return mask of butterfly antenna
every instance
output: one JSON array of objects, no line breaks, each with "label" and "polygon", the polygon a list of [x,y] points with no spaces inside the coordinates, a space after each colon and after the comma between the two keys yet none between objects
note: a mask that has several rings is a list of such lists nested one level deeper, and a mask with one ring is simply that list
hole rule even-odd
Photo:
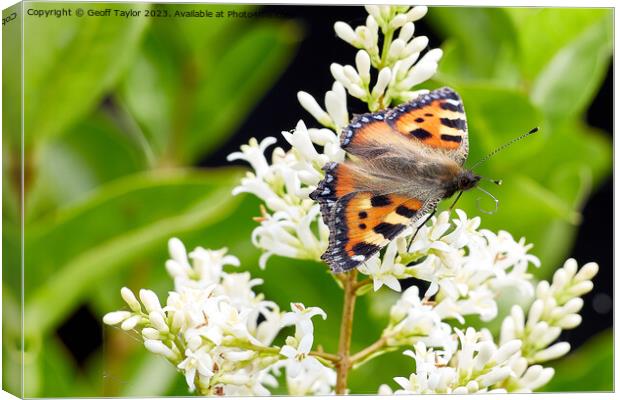
[{"label": "butterfly antenna", "polygon": [[494,214],[498,209],[499,204],[499,200],[490,193],[487,191],[478,186],[476,188],[489,196],[494,200],[495,204],[495,206],[494,210],[490,211],[484,210],[480,207],[480,202],[481,198],[477,198],[477,203],[478,210],[486,214]]},{"label": "butterfly antenna", "polygon": [[[482,159],[475,163],[470,169],[472,171],[478,166],[482,164],[492,157],[496,154],[510,146],[516,142],[532,134],[536,133],[539,129],[537,126],[529,131],[513,139],[499,147],[494,150]],[[501,180],[500,183],[501,185]]]},{"label": "butterfly antenna", "polygon": [[498,186],[501,186],[503,183],[504,182],[500,179],[495,179],[483,177],[482,178],[491,182]]}]

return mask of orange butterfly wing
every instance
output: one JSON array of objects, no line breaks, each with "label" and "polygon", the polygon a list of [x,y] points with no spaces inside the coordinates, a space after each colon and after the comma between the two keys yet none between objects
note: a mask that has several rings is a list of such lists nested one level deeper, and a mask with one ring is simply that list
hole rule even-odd
[{"label": "orange butterfly wing", "polygon": [[[347,163],[329,163],[324,166],[325,176],[310,197],[319,202],[324,220],[330,230],[329,246],[322,257],[336,273],[352,269],[379,251],[400,233],[407,226],[436,205],[438,198],[408,198],[394,193],[388,194],[372,191],[368,184],[369,179],[356,168]],[[462,165],[467,157],[468,147],[467,127],[463,106],[459,96],[450,88],[442,88],[421,96],[415,100],[387,111],[358,115],[341,134],[341,147],[348,153],[361,159],[372,159],[394,149],[407,148],[417,151],[420,147],[429,151],[440,152]]]},{"label": "orange butterfly wing", "polygon": [[334,272],[341,272],[353,268],[377,252],[400,233],[418,214],[423,205],[422,200],[408,198],[394,194],[383,195],[367,191],[359,191],[360,187],[364,185],[363,178],[357,171],[347,164],[329,163],[324,166],[325,177],[319,184],[316,190],[309,196],[320,203],[323,218],[330,230],[329,246],[322,257],[331,267]]},{"label": "orange butterfly wing", "polygon": [[412,101],[389,110],[357,116],[343,132],[341,136],[341,147],[349,153],[360,157],[373,157],[381,155],[382,150],[391,147],[423,147],[431,151],[439,151],[456,161],[462,166],[468,154],[468,135],[466,117],[460,96],[450,88],[442,88],[420,96]]},{"label": "orange butterfly wing", "polygon": [[462,165],[468,156],[468,133],[465,113],[460,96],[450,88],[442,88],[419,97],[411,102],[396,107],[388,112],[385,117],[387,124],[402,135],[421,144],[442,152]]},{"label": "orange butterfly wing", "polygon": [[370,192],[354,192],[346,195],[337,202],[334,208],[332,218],[328,221],[331,234],[328,248],[322,256],[323,260],[327,262],[335,272],[341,272],[352,268],[367,260],[403,231],[422,207],[422,201],[415,199],[408,199],[394,194],[390,195],[374,195]]}]

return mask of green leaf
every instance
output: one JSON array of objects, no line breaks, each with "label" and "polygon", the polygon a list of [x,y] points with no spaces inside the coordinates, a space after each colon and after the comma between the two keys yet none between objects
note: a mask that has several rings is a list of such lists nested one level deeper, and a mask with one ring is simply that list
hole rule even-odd
[{"label": "green leaf", "polygon": [[539,391],[544,392],[580,392],[613,391],[614,349],[613,331],[609,329],[591,338],[579,348],[563,358],[548,364],[555,369],[555,374],[551,381]]},{"label": "green leaf", "polygon": [[[123,331],[118,327],[102,326],[104,343],[101,351],[95,359],[88,363],[88,374],[92,383],[102,387],[100,391],[101,395],[108,397],[153,396],[159,396],[164,395],[171,384],[171,379],[181,375],[171,364],[162,357],[154,354],[145,349],[142,338],[133,331]],[[151,375],[150,386],[146,384],[146,376],[149,372]]]},{"label": "green leaf", "polygon": [[[526,94],[516,89],[506,88],[493,84],[462,84],[454,87],[462,96],[467,111],[470,150],[467,165],[472,165],[493,150],[520,135],[541,124],[542,118],[539,111],[531,102]],[[494,177],[491,173],[500,174],[510,171],[519,166],[544,146],[544,136],[537,134],[505,150],[481,166],[480,171],[487,176]]]},{"label": "green leaf", "polygon": [[[4,279],[2,286],[2,378],[3,385],[2,389],[17,396],[21,395],[22,389],[21,384],[22,378],[23,366],[21,333],[22,321],[21,305],[17,298],[21,297],[20,285],[10,287]],[[6,280],[6,271],[3,271],[3,276]],[[3,257],[6,252],[3,245]],[[20,291],[16,293],[15,289]]]},{"label": "green leaf", "polygon": [[[106,90],[112,87],[125,67],[131,62],[142,33],[149,19],[145,18],[106,18],[102,17],[66,18],[40,18],[36,16],[25,16],[24,29],[28,33],[24,39],[24,56],[25,136],[27,141],[59,134],[85,114],[100,100]],[[121,10],[146,10],[149,6],[143,3],[122,5],[118,3],[115,8]],[[95,10],[102,10],[110,6],[105,4],[92,4],[87,8]],[[54,9],[57,5],[41,3],[37,7],[42,10]]]},{"label": "green leaf", "polygon": [[492,81],[508,87],[514,80],[517,69],[514,62],[517,54],[517,33],[511,19],[503,8],[461,7],[432,7],[428,14],[428,21],[452,43],[449,47],[451,51],[447,54],[448,62],[445,67],[446,59],[442,60],[439,65],[440,71],[439,79],[443,79],[444,72],[461,82],[476,80]]},{"label": "green leaf", "polygon": [[[26,286],[32,288],[27,291],[25,314],[25,328],[28,334],[41,334],[56,324],[86,296],[93,287],[104,284],[106,277],[112,276],[127,265],[158,247],[164,248],[167,239],[180,233],[207,226],[226,217],[239,203],[238,198],[231,198],[230,192],[239,175],[224,171],[219,173],[185,173],[176,171],[167,175],[145,174],[130,177],[103,187],[97,195],[59,215],[55,221],[42,221],[41,225],[32,227],[27,247],[28,252],[36,256],[29,258],[26,265]],[[66,237],[71,237],[73,242],[67,243]],[[201,191],[203,195],[195,196],[196,191]],[[185,191],[193,196],[183,196]]]},{"label": "green leaf", "polygon": [[21,290],[22,286],[21,281],[21,224],[12,222],[7,219],[2,220],[2,261],[3,283],[5,286],[12,288],[16,297],[21,297]]},{"label": "green leaf", "polygon": [[27,220],[39,218],[47,212],[66,207],[83,198],[92,190],[102,184],[129,174],[135,173],[147,167],[147,157],[136,145],[133,139],[118,127],[110,116],[99,111],[69,128],[65,135],[50,139],[39,149],[37,157],[42,168],[38,168],[26,198]]},{"label": "green leaf", "polygon": [[[164,358],[147,352],[141,359],[139,364],[133,369],[131,377],[121,390],[120,396],[125,397],[134,397],[138,396],[142,397],[159,396],[166,394],[167,390],[175,383],[179,371]],[[188,395],[188,389],[183,394]]]},{"label": "green leaf", "polygon": [[[291,23],[260,22],[252,26],[243,37],[230,46],[213,67],[211,73],[212,80],[200,88],[197,94],[198,101],[196,112],[192,115],[187,138],[182,142],[184,159],[195,160],[223,142],[219,132],[232,132],[244,121],[238,115],[246,115],[280,74],[289,61],[300,34],[295,25]],[[205,119],[205,115],[210,117]]]},{"label": "green leaf", "polygon": [[583,112],[593,99],[605,75],[612,52],[612,17],[610,13],[606,18],[601,19],[599,23],[593,25],[560,50],[555,55],[537,76],[533,84],[531,95],[532,101],[552,116],[560,118]]},{"label": "green leaf", "polygon": [[603,19],[612,19],[612,13],[611,9],[595,8],[541,8],[512,7],[504,9],[512,19],[518,33],[518,40],[520,52],[519,62],[521,70],[526,81],[531,82],[556,55],[558,51],[571,43],[589,28],[604,23]]},{"label": "green leaf", "polygon": [[[30,393],[29,396],[62,397],[89,397],[96,396],[95,388],[91,387],[81,374],[76,366],[72,355],[58,337],[47,337],[36,358],[38,366],[30,365],[29,368],[38,368],[40,376],[40,387],[36,393]],[[29,386],[27,379],[24,386]]]},{"label": "green leaf", "polygon": [[[289,61],[299,36],[296,26],[290,23],[271,20],[253,20],[245,22],[226,18],[215,20],[214,24],[192,24],[189,28],[172,20],[157,21],[145,38],[145,44],[122,86],[123,101],[145,131],[162,163],[180,164],[195,161],[206,155],[224,141],[243,122],[243,118],[260,99],[265,91],[270,87]],[[201,9],[214,11],[214,5]],[[161,53],[174,55],[162,58]]]}]

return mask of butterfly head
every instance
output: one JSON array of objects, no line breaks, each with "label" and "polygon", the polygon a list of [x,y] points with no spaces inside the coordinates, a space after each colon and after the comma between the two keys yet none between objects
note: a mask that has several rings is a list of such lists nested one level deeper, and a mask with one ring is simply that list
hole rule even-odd
[{"label": "butterfly head", "polygon": [[470,189],[476,186],[480,180],[482,176],[477,175],[472,172],[468,170],[464,170],[463,172],[459,174],[456,178],[455,187],[456,185],[456,191],[465,191]]}]

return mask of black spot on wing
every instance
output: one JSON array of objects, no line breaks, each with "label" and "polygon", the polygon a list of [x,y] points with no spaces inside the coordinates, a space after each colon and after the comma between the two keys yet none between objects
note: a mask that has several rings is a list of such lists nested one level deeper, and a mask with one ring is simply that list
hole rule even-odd
[{"label": "black spot on wing", "polygon": [[426,130],[421,128],[418,128],[411,131],[410,130],[410,134],[419,139],[423,140],[428,138],[432,136],[432,134]]},{"label": "black spot on wing", "polygon": [[438,89],[428,94],[430,95],[434,93],[437,93],[437,98],[441,99],[445,99],[460,100],[458,94],[451,89],[446,87],[445,87]]},{"label": "black spot on wing", "polygon": [[[401,115],[405,114],[412,110],[423,108],[436,100],[441,100],[448,99],[458,101],[460,102],[460,98],[457,93],[448,87],[444,87],[419,96],[415,99],[408,103],[403,104],[396,107],[386,113],[385,118],[389,124],[393,124],[394,121],[399,119]],[[454,106],[452,111],[463,111],[462,104],[458,106]],[[442,102],[441,105],[445,104],[449,106],[453,106],[447,102]],[[428,116],[433,116],[431,115],[425,114]],[[447,108],[441,107],[447,109]]]},{"label": "black spot on wing", "polygon": [[445,110],[456,112],[464,112],[464,109],[462,104],[461,103],[457,104],[453,104],[448,102],[442,102],[441,104],[440,102],[440,107]]},{"label": "black spot on wing", "polygon": [[419,117],[414,120],[414,121],[418,123],[423,123],[425,121],[424,118]]},{"label": "black spot on wing", "polygon": [[362,242],[355,244],[352,248],[353,252],[357,255],[362,255],[367,256],[373,254],[381,249],[380,248],[380,247],[376,245],[369,243],[363,242]]},{"label": "black spot on wing", "polygon": [[415,216],[417,212],[416,210],[413,210],[403,205],[399,205],[395,210],[397,214],[403,216],[407,218],[411,218]]},{"label": "black spot on wing", "polygon": [[466,123],[464,119],[456,118],[458,119],[441,118],[440,121],[442,125],[452,128],[465,131],[466,127]]},{"label": "black spot on wing", "polygon": [[364,219],[367,218],[368,215],[366,211],[362,211],[358,213],[358,215],[360,219]]},{"label": "black spot on wing", "polygon": [[380,207],[387,206],[391,204],[391,201],[389,197],[384,195],[376,195],[378,196],[373,196],[371,199],[371,205],[374,207]]},{"label": "black spot on wing", "polygon": [[405,225],[401,224],[394,224],[383,222],[375,226],[373,229],[376,233],[383,235],[384,238],[388,240],[392,240],[397,234],[405,228]]},{"label": "black spot on wing", "polygon": [[[370,243],[358,243],[351,248],[352,254],[345,249],[350,242],[349,232],[346,216],[350,201],[360,193],[350,193],[340,198],[332,208],[332,213],[328,220],[328,225],[330,233],[328,247],[324,254],[321,257],[330,267],[333,272],[338,273],[347,271],[356,267],[382,248],[381,247]],[[364,211],[361,211],[358,216]]]},{"label": "black spot on wing", "polygon": [[456,142],[457,143],[461,143],[462,141],[462,136],[450,135],[443,134],[440,136],[441,140],[448,141]]}]

